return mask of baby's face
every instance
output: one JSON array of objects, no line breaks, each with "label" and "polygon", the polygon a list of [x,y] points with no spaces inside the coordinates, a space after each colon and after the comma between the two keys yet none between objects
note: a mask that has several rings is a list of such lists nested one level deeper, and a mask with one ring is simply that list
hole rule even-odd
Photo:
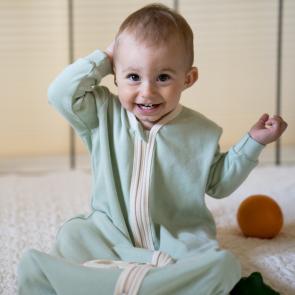
[{"label": "baby's face", "polygon": [[123,33],[120,37],[119,43],[114,58],[114,68],[118,91],[119,100],[124,108],[133,113],[146,129],[149,129],[161,119],[175,109],[179,102],[182,91],[193,84],[197,78],[197,72],[196,68],[187,69],[184,46],[183,47],[177,39],[172,39],[165,44],[149,46],[136,40],[130,33]]}]

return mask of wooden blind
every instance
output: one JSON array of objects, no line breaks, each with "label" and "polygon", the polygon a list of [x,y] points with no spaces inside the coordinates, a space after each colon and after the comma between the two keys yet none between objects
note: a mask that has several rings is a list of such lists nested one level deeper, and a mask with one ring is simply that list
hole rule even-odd
[{"label": "wooden blind", "polygon": [[[203,113],[224,127],[224,134],[221,141],[224,148],[233,144],[246,132],[262,112],[275,113],[275,98],[278,0],[258,0],[254,1],[236,0],[179,0],[179,9],[191,25],[195,34],[195,63],[200,72],[200,78],[194,87],[184,92],[182,103]],[[47,104],[47,89],[50,82],[68,63],[69,58],[68,29],[68,10],[67,0],[0,0],[0,78],[1,84],[0,133],[1,137],[0,158],[20,156],[65,155],[69,152],[69,125]],[[74,0],[74,59],[83,56],[98,48],[104,49],[112,40],[122,20],[131,12],[140,7],[153,1],[130,0],[126,1],[114,0],[107,1],[95,0]],[[295,85],[294,81],[295,56],[295,2],[291,0],[284,0],[283,49],[282,113],[289,123],[288,131],[283,138],[283,147],[295,146]],[[103,81],[115,92],[111,76]],[[86,153],[83,145],[77,139],[78,153]],[[160,1],[172,8],[174,1]],[[295,160],[295,154],[290,154],[286,160]]]}]

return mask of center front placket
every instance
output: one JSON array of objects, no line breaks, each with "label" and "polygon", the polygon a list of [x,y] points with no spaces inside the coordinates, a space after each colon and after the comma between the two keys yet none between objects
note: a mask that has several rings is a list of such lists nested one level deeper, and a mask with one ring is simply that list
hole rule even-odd
[{"label": "center front placket", "polygon": [[139,247],[154,250],[152,235],[151,221],[149,211],[149,190],[150,174],[152,161],[152,157],[156,132],[151,132],[147,143],[139,137],[135,138],[134,158],[133,167],[133,172],[131,184],[130,212],[131,220],[131,226],[136,246]]},{"label": "center front placket", "polygon": [[[148,249],[155,250],[155,247],[153,241],[153,230],[150,212],[149,211],[149,202],[151,171],[156,136],[160,128],[175,118],[182,110],[182,106],[179,104],[171,113],[164,117],[156,124],[152,127],[149,134],[147,144],[140,136],[136,135],[134,145],[134,157],[130,191],[130,223],[135,242],[135,246]],[[129,114],[131,121],[135,122],[136,121],[135,117]]]}]

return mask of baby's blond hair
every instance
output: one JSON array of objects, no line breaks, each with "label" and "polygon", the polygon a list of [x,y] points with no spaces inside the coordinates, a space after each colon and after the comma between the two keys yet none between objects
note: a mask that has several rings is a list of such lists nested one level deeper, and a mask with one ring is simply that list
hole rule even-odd
[{"label": "baby's blond hair", "polygon": [[193,33],[192,30],[186,20],[180,14],[164,5],[160,4],[150,4],[130,14],[123,22],[120,27],[116,37],[116,43],[118,43],[121,34],[125,32],[133,34],[137,40],[153,45],[156,44],[162,44],[168,41],[172,37],[178,37],[183,44],[187,55],[187,60],[189,68],[192,66],[194,58]]}]

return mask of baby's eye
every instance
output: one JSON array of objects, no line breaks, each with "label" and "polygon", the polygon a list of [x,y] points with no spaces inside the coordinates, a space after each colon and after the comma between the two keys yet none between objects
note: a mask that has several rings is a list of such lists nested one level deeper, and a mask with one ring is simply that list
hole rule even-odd
[{"label": "baby's eye", "polygon": [[127,75],[127,79],[128,79],[135,82],[140,81],[140,78],[138,74],[132,73]]},{"label": "baby's eye", "polygon": [[160,74],[157,79],[157,80],[161,82],[165,82],[169,80],[170,78],[171,77],[167,74]]}]

